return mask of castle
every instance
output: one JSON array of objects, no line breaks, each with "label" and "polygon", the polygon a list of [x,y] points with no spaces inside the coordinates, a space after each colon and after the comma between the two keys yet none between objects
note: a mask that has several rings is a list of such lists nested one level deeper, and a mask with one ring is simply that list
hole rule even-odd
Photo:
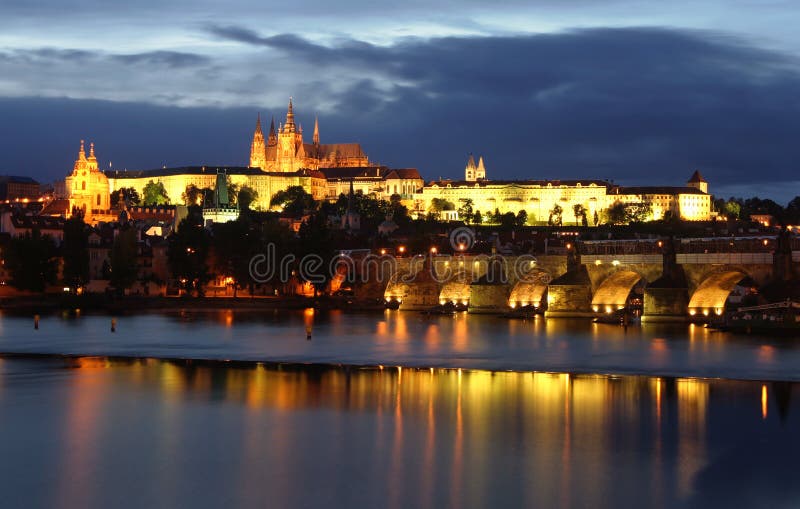
[{"label": "castle", "polygon": [[259,114],[251,145],[250,166],[269,172],[289,173],[302,169],[310,169],[348,167],[365,167],[371,165],[368,158],[358,143],[320,144],[319,121],[315,119],[314,131],[311,144],[304,142],[302,125],[295,123],[293,104],[290,97],[285,123],[280,125],[276,133],[274,118],[271,122],[269,134],[265,142]]}]

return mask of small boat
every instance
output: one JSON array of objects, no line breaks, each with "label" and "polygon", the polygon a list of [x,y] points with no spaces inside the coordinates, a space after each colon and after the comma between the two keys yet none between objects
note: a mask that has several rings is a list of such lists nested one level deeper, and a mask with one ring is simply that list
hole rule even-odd
[{"label": "small boat", "polygon": [[512,319],[532,319],[538,314],[543,314],[543,310],[536,307],[532,305],[528,305],[519,307],[501,315],[502,317]]},{"label": "small boat", "polygon": [[603,314],[598,316],[593,319],[594,324],[595,323],[615,324],[625,326],[640,322],[639,316],[631,310],[627,308],[622,308],[609,313]]},{"label": "small boat", "polygon": [[449,302],[444,304],[438,305],[426,310],[422,311],[423,314],[430,315],[434,315],[453,314],[460,310],[458,308],[454,303]]},{"label": "small boat", "polygon": [[725,316],[720,323],[710,327],[723,331],[750,333],[776,333],[800,336],[800,303],[787,300],[782,302],[753,306],[741,307]]}]

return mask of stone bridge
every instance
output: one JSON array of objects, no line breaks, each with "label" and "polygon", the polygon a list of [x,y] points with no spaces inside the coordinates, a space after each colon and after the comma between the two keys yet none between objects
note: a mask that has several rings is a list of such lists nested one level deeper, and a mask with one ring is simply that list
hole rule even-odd
[{"label": "stone bridge", "polygon": [[472,313],[502,313],[525,305],[547,310],[547,316],[595,316],[624,308],[633,300],[640,300],[645,320],[667,320],[708,317],[721,314],[732,291],[741,283],[758,288],[776,280],[790,280],[800,271],[800,244],[797,240],[772,236],[755,238],[691,239],[672,240],[664,239],[621,241],[577,242],[566,255],[474,256],[431,256],[404,259],[386,286],[384,296],[387,302],[398,302],[401,309],[421,310],[448,303],[464,306]]}]

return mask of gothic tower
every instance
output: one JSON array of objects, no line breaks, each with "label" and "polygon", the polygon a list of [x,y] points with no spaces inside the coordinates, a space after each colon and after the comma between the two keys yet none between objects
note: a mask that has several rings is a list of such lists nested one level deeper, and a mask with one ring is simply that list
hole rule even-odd
[{"label": "gothic tower", "polygon": [[303,146],[302,131],[297,129],[295,122],[293,108],[292,99],[290,98],[285,122],[278,134],[277,159],[277,171],[284,172],[294,172],[302,167],[305,154]]},{"label": "gothic tower", "polygon": [[269,132],[267,146],[268,146],[272,147],[277,145],[277,137],[274,122],[274,117],[272,117],[270,126],[270,130]]},{"label": "gothic tower", "polygon": [[485,169],[483,157],[481,156],[479,159],[478,165],[475,171],[475,179],[478,180],[485,180],[486,178],[486,169]]},{"label": "gothic tower", "polygon": [[471,153],[470,154],[467,165],[465,169],[465,180],[469,182],[474,182],[476,178],[476,167],[474,159]]},{"label": "gothic tower", "polygon": [[265,170],[267,169],[266,160],[266,152],[265,143],[260,120],[260,113],[257,118],[257,123],[251,146],[250,163],[250,167],[256,167]]}]

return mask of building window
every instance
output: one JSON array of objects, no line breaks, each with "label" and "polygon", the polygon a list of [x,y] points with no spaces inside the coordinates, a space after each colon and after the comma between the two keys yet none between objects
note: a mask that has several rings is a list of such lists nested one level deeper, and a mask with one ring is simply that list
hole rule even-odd
[{"label": "building window", "polygon": [[82,181],[82,190],[86,190],[86,182],[84,181]]},{"label": "building window", "polygon": [[98,205],[98,207],[101,203],[101,196],[99,193],[96,198],[96,205]]}]

